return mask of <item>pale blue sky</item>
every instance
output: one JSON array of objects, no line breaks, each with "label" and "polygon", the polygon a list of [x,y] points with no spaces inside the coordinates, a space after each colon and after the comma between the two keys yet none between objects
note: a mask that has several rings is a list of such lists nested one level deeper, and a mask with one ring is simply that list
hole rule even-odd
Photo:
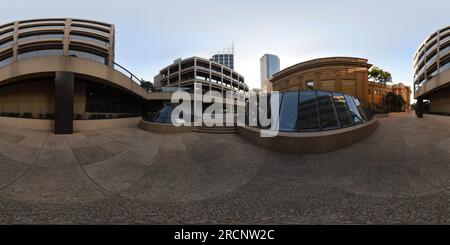
[{"label": "pale blue sky", "polygon": [[50,17],[68,17],[92,19],[116,24],[116,61],[129,69],[138,76],[150,80],[163,67],[180,57],[200,56],[208,58],[223,47],[235,42],[235,70],[242,74],[251,88],[260,86],[259,59],[265,53],[272,53],[280,56],[282,68],[310,59],[328,56],[352,56],[368,58],[369,62],[391,72],[395,82],[403,82],[412,86],[412,57],[416,49],[427,36],[439,28],[450,25],[450,1],[446,0],[409,1],[403,0],[394,1],[390,0],[368,1],[354,0],[317,0],[311,1],[291,0],[254,0],[154,0],[140,1],[128,0],[114,1],[87,0],[67,1],[56,0],[22,1],[9,1],[0,15],[0,23],[24,19]]}]

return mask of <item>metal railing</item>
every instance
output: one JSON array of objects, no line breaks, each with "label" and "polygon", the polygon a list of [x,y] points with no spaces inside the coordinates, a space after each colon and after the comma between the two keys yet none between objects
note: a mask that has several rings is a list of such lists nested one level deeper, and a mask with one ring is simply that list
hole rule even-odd
[{"label": "metal railing", "polygon": [[128,70],[122,66],[114,62],[113,64],[115,69],[117,70],[128,77],[139,85],[140,85],[144,82],[146,82],[142,79],[140,79]]}]

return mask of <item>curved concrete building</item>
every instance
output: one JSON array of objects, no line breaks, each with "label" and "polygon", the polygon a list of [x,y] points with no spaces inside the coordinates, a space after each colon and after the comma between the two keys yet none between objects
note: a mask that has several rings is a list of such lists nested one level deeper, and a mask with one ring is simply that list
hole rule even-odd
[{"label": "curved concrete building", "polygon": [[181,89],[189,91],[193,91],[195,82],[201,84],[204,92],[211,91],[217,91],[223,93],[228,90],[231,90],[237,92],[246,93],[249,91],[249,87],[245,82],[243,76],[226,66],[210,60],[198,57],[190,57],[192,58],[174,60],[174,63],[160,70],[159,74],[155,78],[155,88],[166,90],[176,90]]},{"label": "curved concrete building", "polygon": [[418,116],[421,116],[423,110],[422,106],[423,100],[430,100],[429,109],[430,113],[446,114],[450,114],[450,31],[450,25],[437,31],[430,35],[419,47],[414,56],[413,66],[414,68],[414,97],[417,99],[419,108],[418,111]]},{"label": "curved concrete building", "polygon": [[34,20],[17,21],[0,26],[0,116],[33,118],[54,120],[55,133],[72,133],[73,119],[113,118],[142,115],[142,102],[149,97],[148,93],[140,87],[139,80],[133,74],[114,62],[114,25],[96,21],[76,19],[38,19]]}]

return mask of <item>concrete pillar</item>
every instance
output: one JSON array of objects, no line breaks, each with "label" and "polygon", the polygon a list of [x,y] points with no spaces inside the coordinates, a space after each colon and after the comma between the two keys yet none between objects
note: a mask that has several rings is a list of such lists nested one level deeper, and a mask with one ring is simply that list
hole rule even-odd
[{"label": "concrete pillar", "polygon": [[73,134],[73,124],[74,102],[74,73],[66,72],[55,72],[55,110],[54,114],[55,120],[55,134]]},{"label": "concrete pillar", "polygon": [[422,118],[423,116],[423,99],[422,97],[418,97],[417,99],[416,114],[417,117]]}]

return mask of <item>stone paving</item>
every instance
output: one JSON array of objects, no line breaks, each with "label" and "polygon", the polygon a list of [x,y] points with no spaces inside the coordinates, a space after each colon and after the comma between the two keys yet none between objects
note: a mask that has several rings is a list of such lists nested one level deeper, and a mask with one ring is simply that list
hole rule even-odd
[{"label": "stone paving", "polygon": [[51,224],[120,223],[170,224],[189,223],[201,224],[228,223],[237,224],[272,223],[281,224],[328,223],[450,223],[450,127],[423,119],[401,116],[379,118],[380,125],[371,136],[349,147],[325,154],[309,155],[292,155],[272,152],[253,145],[236,135],[219,135],[195,133],[175,134],[155,134],[137,128],[123,128],[79,133],[64,136],[29,130],[6,128],[0,128],[0,223],[47,223]]}]

